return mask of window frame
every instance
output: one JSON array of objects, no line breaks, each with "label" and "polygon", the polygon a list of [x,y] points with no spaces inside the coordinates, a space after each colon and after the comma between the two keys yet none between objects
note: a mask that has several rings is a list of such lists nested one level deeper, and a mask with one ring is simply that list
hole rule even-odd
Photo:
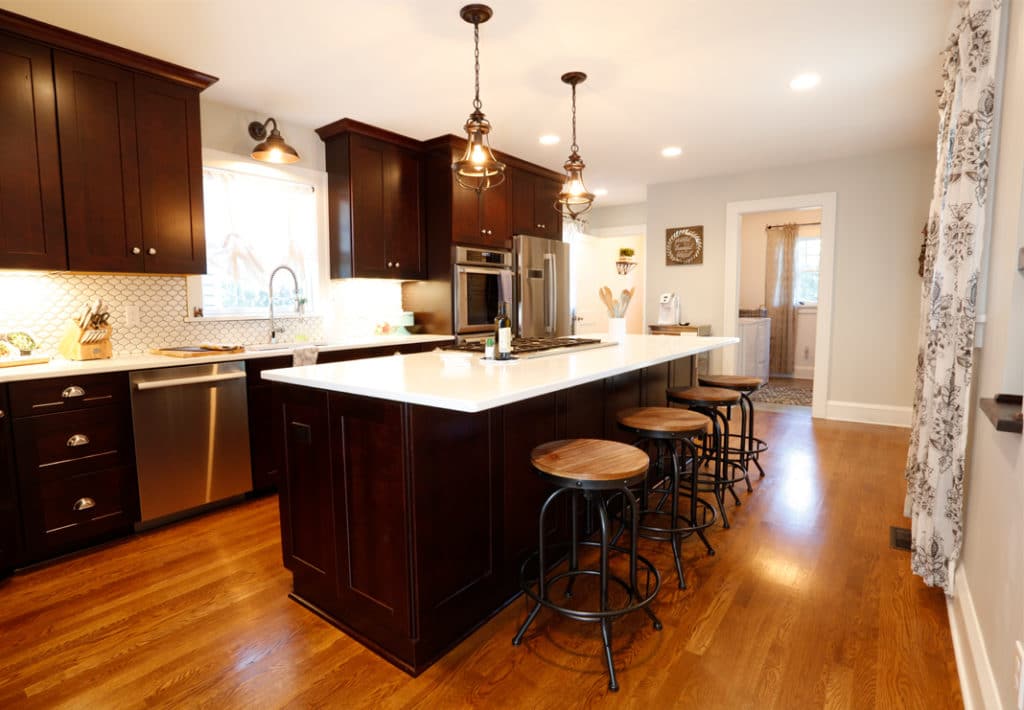
[{"label": "window frame", "polygon": [[[317,276],[314,283],[315,293],[311,294],[314,308],[301,314],[292,312],[275,313],[275,319],[323,317],[327,310],[327,302],[329,298],[329,230],[327,197],[328,177],[327,172],[293,165],[269,166],[245,156],[203,147],[203,167],[225,170],[254,176],[280,180],[310,186],[314,189],[317,229]],[[184,322],[251,321],[268,319],[269,314],[240,313],[197,317],[192,315],[196,307],[203,308],[201,275],[186,276],[187,305]]]}]

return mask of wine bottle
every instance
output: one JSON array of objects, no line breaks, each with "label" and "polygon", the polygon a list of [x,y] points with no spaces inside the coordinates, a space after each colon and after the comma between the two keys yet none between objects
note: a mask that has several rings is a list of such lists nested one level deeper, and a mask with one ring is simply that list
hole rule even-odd
[{"label": "wine bottle", "polygon": [[508,314],[508,303],[502,300],[499,304],[498,316],[495,319],[495,339],[496,343],[495,352],[495,359],[500,360],[506,360],[511,359],[512,355],[511,332],[511,320]]}]

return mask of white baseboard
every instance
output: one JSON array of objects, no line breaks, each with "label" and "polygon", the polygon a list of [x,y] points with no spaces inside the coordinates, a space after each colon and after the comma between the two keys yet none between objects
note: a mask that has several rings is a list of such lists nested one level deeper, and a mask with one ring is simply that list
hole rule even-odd
[{"label": "white baseboard", "polygon": [[829,400],[826,405],[826,419],[830,419],[904,427],[910,427],[912,407]]},{"label": "white baseboard", "polygon": [[960,566],[955,575],[955,598],[947,598],[947,608],[958,673],[965,710],[1004,710],[988,655],[965,573]]},{"label": "white baseboard", "polygon": [[800,379],[808,379],[813,380],[814,376],[814,365],[806,366],[802,366],[798,365],[794,367],[793,378]]}]

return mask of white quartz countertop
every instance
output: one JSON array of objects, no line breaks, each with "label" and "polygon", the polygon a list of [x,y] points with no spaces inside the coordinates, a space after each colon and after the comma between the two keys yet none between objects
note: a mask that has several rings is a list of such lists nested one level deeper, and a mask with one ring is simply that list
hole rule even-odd
[{"label": "white quartz countertop", "polygon": [[738,343],[740,339],[732,337],[702,337],[691,334],[676,336],[654,335],[630,335],[614,346],[531,359],[514,360],[504,363],[482,360],[480,355],[455,352],[434,352],[375,358],[286,369],[264,370],[262,378],[276,382],[467,412],[479,412],[604,378]]},{"label": "white quartz countertop", "polygon": [[[285,344],[278,349],[261,349],[221,355],[207,355],[191,358],[180,358],[162,355],[145,354],[86,361],[72,361],[61,358],[42,364],[0,368],[0,383],[24,380],[42,379],[67,375],[84,375],[190,365],[286,356],[304,343]],[[365,336],[337,339],[317,346],[320,352],[326,352],[373,347],[401,346],[411,344],[447,341],[453,339],[452,335],[392,335],[388,336]]]}]

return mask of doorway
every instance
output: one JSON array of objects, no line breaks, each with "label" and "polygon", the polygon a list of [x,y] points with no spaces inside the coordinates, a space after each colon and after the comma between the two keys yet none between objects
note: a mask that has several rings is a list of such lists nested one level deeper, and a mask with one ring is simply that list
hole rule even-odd
[{"label": "doorway", "polygon": [[[623,291],[632,289],[633,294],[625,314],[627,334],[641,334],[645,332],[645,256],[646,236],[644,226],[607,228],[599,231],[599,236],[576,229],[569,230],[566,239],[571,244],[572,284],[571,304],[574,322],[573,335],[607,334],[609,314],[599,295],[600,288],[607,285],[615,299],[620,298]],[[635,265],[623,274],[616,265],[623,250],[632,250],[630,258]]]},{"label": "doorway", "polygon": [[[760,377],[767,385],[752,397],[767,408],[804,407],[809,414],[812,403],[820,258],[821,208],[747,213],[741,216],[739,300],[739,334],[741,342],[736,374]],[[777,296],[786,289],[785,303],[778,302]],[[785,260],[785,269],[778,268]],[[782,259],[784,250],[790,253]]]},{"label": "doorway", "polygon": [[[732,374],[756,374],[768,378],[770,399],[778,399],[780,404],[804,404],[809,393],[812,417],[826,417],[830,359],[836,200],[836,193],[818,193],[726,204],[724,334],[744,338],[739,347],[726,349],[723,355],[723,370]],[[764,329],[752,328],[751,321],[769,316],[760,307],[781,304],[788,297],[793,311],[775,311],[777,317],[788,318],[788,336],[779,340],[786,348],[774,350],[776,357],[765,364],[762,357],[753,361],[759,372],[740,372],[751,368],[750,358],[744,359],[746,351],[764,352],[766,342],[750,348],[751,338],[771,339]],[[806,225],[798,228],[792,253],[792,267],[786,266],[787,279],[780,282],[769,267],[766,227],[792,223]],[[793,361],[787,365],[778,355],[787,351]],[[772,292],[773,285],[783,290]]]}]

